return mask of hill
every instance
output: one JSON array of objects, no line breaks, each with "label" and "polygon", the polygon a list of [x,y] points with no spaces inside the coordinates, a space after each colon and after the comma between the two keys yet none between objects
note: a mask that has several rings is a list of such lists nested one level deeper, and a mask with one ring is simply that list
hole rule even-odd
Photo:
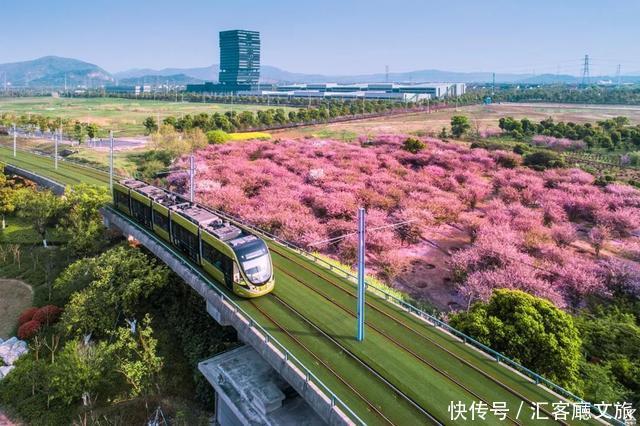
[{"label": "hill", "polygon": [[204,80],[187,75],[183,73],[171,74],[166,75],[162,74],[145,74],[141,76],[123,78],[116,81],[120,85],[146,85],[144,84],[159,85],[166,84],[174,86],[179,85],[202,83]]},{"label": "hill", "polygon": [[98,86],[115,81],[110,73],[94,64],[70,58],[65,58],[54,56],[46,56],[34,60],[10,63],[0,64],[0,80],[4,85],[4,80],[13,87],[45,87],[50,86],[61,87],[65,85],[65,78],[67,86],[73,87],[78,86]]},{"label": "hill", "polygon": [[[120,84],[165,84],[182,85],[207,81],[217,81],[219,65],[215,64],[203,67],[183,68],[166,68],[158,70],[143,68],[133,69],[112,74],[97,65],[75,59],[52,56],[47,56],[29,61],[0,64],[0,84],[4,84],[4,78],[11,87],[65,87],[75,87],[79,86],[98,87],[114,84],[116,80]],[[389,81],[407,83],[432,82],[450,82],[483,83],[491,82],[493,77],[492,72],[459,72],[431,69],[386,74],[382,73],[347,75],[332,75],[297,73],[288,71],[274,66],[264,65],[261,68],[261,81],[265,83],[310,83],[333,82],[346,84],[368,82],[372,83]],[[496,81],[500,83],[544,84],[562,83],[573,84],[582,82],[580,77],[568,75],[544,74],[540,75],[526,74],[505,74],[495,74]],[[624,75],[621,80],[626,83],[640,82],[640,75]],[[592,76],[590,81],[616,81],[616,77],[608,76]]]}]

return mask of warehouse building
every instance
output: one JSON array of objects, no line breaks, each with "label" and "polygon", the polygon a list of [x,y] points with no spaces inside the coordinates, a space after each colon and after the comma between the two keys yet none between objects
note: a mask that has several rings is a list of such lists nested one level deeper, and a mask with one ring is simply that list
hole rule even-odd
[{"label": "warehouse building", "polygon": [[240,91],[238,95],[257,96],[283,97],[337,98],[342,99],[358,98],[375,99],[390,99],[408,102],[413,102],[426,99],[453,97],[464,95],[467,86],[463,83],[432,83],[416,84],[378,83],[352,84],[343,85],[334,83],[323,83],[321,84],[297,84],[276,86],[274,90],[258,90]]}]

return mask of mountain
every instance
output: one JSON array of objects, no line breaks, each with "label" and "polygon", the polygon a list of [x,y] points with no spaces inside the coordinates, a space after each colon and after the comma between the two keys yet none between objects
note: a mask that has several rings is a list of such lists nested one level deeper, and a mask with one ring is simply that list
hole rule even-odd
[{"label": "mountain", "polygon": [[[183,85],[208,81],[217,81],[219,66],[215,64],[207,67],[183,68],[167,68],[159,70],[140,68],[111,74],[97,65],[75,59],[47,56],[35,60],[4,64],[0,64],[0,85],[4,85],[4,80],[13,87],[62,87],[66,86],[72,88],[79,86],[100,87],[117,83],[121,85],[158,84]],[[429,69],[397,73],[391,73],[387,76],[383,73],[351,75],[331,75],[296,73],[264,64],[261,68],[261,81],[265,83],[316,83],[331,82],[347,84],[352,83],[375,83],[388,81],[404,83],[441,82],[487,83],[492,81],[493,74],[489,72],[457,72]],[[528,74],[496,74],[495,78],[497,83],[537,84],[552,84],[557,83],[574,84],[582,82],[581,77],[567,75],[545,74],[538,75]],[[621,81],[625,83],[640,82],[639,72],[622,76]],[[605,76],[592,76],[590,81],[617,81],[617,77]]]},{"label": "mountain", "polygon": [[[265,83],[310,83],[333,82],[346,84],[368,82],[374,83],[387,81],[387,76],[383,74],[339,75],[331,75],[296,73],[287,71],[273,66],[263,65],[261,69],[261,81]],[[493,73],[466,73],[435,70],[421,70],[409,72],[389,74],[389,81],[406,82],[485,82],[491,81]],[[167,68],[159,70],[147,69],[136,69],[115,73],[114,76],[119,79],[155,75],[164,76],[182,74],[204,81],[217,81],[219,65],[215,64],[208,67],[192,68]],[[502,82],[513,82],[530,77],[530,75],[514,74],[496,74],[496,79]]]},{"label": "mountain", "polygon": [[153,85],[158,85],[167,84],[173,86],[177,85],[182,86],[189,84],[194,84],[203,83],[204,80],[192,77],[183,73],[168,75],[153,74],[146,74],[136,77],[123,78],[116,81],[118,85],[144,85],[148,84]]},{"label": "mountain", "polygon": [[93,86],[99,86],[113,82],[114,80],[110,73],[96,65],[75,59],[52,56],[46,56],[34,60],[11,63],[0,64],[0,83],[4,85],[5,77],[7,83],[14,87],[45,87],[49,86],[64,87],[66,78],[67,87],[75,87],[80,85]]},{"label": "mountain", "polygon": [[[273,66],[263,65],[261,69],[261,83],[319,83],[330,82],[346,84],[355,83],[379,83],[388,81],[405,83],[440,82],[490,83],[494,75],[489,72],[456,72],[431,69],[389,74],[388,77],[382,73],[351,75],[331,75],[296,73],[284,70]],[[119,79],[138,78],[148,82],[153,82],[157,76],[161,76],[160,80],[169,76],[182,74],[198,81],[217,81],[219,66],[215,64],[208,67],[190,68],[167,68],[159,70],[147,69],[134,69],[113,74]],[[580,76],[549,74],[497,74],[495,75],[496,83],[540,84],[579,84],[582,80]],[[640,71],[634,75],[626,75],[621,79],[625,82],[640,82]],[[605,76],[593,76],[590,81],[611,80],[615,81],[615,77]],[[175,84],[187,84],[192,82],[178,83]]]},{"label": "mountain", "polygon": [[218,72],[218,65],[213,65],[208,67],[190,68],[168,68],[157,70],[145,68],[135,69],[114,73],[113,76],[119,80],[133,78],[138,78],[150,76],[160,76],[164,77],[178,75],[182,74],[189,77],[202,81],[212,81],[217,80]]}]

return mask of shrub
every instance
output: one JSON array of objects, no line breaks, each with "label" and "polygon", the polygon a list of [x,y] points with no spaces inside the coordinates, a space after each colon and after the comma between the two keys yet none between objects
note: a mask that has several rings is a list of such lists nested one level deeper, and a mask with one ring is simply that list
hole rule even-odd
[{"label": "shrub", "polygon": [[38,310],[38,308],[36,307],[32,307],[25,309],[20,315],[18,321],[18,325],[22,325],[32,320],[35,314]]},{"label": "shrub", "polygon": [[403,143],[403,149],[414,154],[415,154],[422,150],[426,147],[425,143],[418,139],[414,138],[407,138]]},{"label": "shrub", "polygon": [[515,145],[513,149],[513,152],[520,155],[523,155],[531,151],[531,149],[528,145],[521,143],[519,143]]},{"label": "shrub", "polygon": [[494,158],[497,164],[505,168],[513,169],[519,165],[519,157],[507,152],[498,151],[495,155]]},{"label": "shrub", "polygon": [[483,140],[481,141],[477,141],[472,143],[471,146],[472,149],[477,148],[485,149],[489,151],[498,150],[503,150],[505,147],[505,145],[499,142]]},{"label": "shrub", "polygon": [[25,340],[32,338],[39,330],[41,326],[40,322],[34,320],[30,320],[23,324],[19,327],[17,335],[20,339]]},{"label": "shrub", "polygon": [[49,325],[56,322],[59,318],[61,313],[62,313],[62,309],[54,305],[47,305],[40,308],[33,316],[33,320],[37,321],[44,325]]},{"label": "shrub", "polygon": [[540,171],[551,168],[561,168],[565,166],[563,159],[557,154],[553,152],[547,151],[541,151],[528,154],[524,157],[524,165],[528,166],[534,169]]},{"label": "shrub", "polygon": [[206,133],[207,140],[209,144],[223,144],[229,140],[230,140],[230,135],[224,131],[222,130],[213,130]]}]

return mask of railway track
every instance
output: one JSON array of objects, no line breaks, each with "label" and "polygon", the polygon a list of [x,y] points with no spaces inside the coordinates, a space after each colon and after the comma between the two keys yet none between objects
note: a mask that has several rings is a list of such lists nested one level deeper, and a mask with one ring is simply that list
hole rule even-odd
[{"label": "railway track", "polygon": [[[348,356],[364,368],[386,386],[390,388],[397,396],[403,399],[424,416],[429,423],[437,425],[441,425],[446,424],[428,411],[377,372],[363,360],[319,327],[310,321],[295,308],[274,293],[264,296],[276,301],[313,329],[320,335],[337,347],[340,351]],[[343,383],[353,391],[388,424],[399,424],[391,421],[374,403],[367,399],[325,362],[321,360],[303,343],[262,309],[259,307],[255,301],[251,301],[252,305],[266,317],[283,332],[286,334],[306,351],[315,359],[322,363],[330,371]]]},{"label": "railway track", "polygon": [[394,423],[385,416],[375,404],[370,401],[343,378],[329,365],[304,344],[300,339],[296,337],[263,309],[258,306],[254,301],[250,301],[250,304],[282,332],[285,334],[299,346],[313,358],[328,370],[342,383],[347,387],[373,411],[379,415],[387,424],[393,425]]},{"label": "railway track", "polygon": [[[460,357],[425,334],[401,321],[366,300],[366,306],[394,322],[416,336],[424,340],[471,369],[517,398],[525,402],[530,406],[535,407],[534,402],[517,391],[466,360]],[[490,402],[451,376],[440,368],[434,365],[410,348],[397,341],[386,332],[369,321],[365,321],[366,325],[383,336],[394,344],[451,381],[478,399],[490,405]],[[344,284],[339,284],[309,268],[272,247],[272,251],[282,258],[286,259],[335,287],[355,300],[357,295],[345,288]],[[276,268],[282,273],[329,301],[346,313],[354,318],[356,317],[355,313],[335,300],[329,295],[308,284],[277,266]],[[542,407],[540,410],[552,419],[552,413]],[[521,424],[517,420],[507,416],[514,424]],[[558,420],[558,424],[569,425],[565,421]]]}]

